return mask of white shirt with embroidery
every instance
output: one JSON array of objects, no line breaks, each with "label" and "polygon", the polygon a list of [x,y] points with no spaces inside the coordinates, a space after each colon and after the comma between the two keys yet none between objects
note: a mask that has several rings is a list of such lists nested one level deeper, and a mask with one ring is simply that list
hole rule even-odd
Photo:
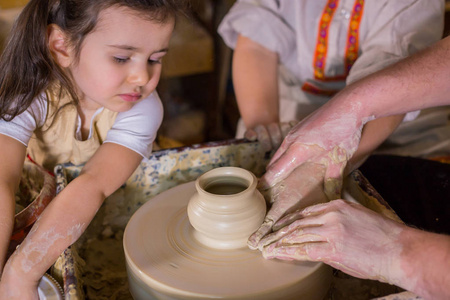
[{"label": "white shirt with embroidery", "polygon": [[[284,86],[280,86],[280,101],[285,100],[289,103],[290,98],[296,98],[296,106],[306,106],[313,104],[315,110],[331,98],[331,96],[313,94],[300,89],[307,82],[326,90],[340,90],[346,85],[396,62],[409,55],[427,47],[440,39],[443,31],[444,1],[440,0],[367,0],[363,1],[347,0],[238,0],[223,19],[218,30],[224,41],[231,48],[235,47],[238,35],[242,35],[277,53],[281,63],[280,72]],[[315,56],[320,23],[326,5],[335,3],[334,13],[326,31],[327,41],[324,74],[326,78],[334,77],[345,74],[345,58],[350,24],[358,26],[352,18],[356,1],[363,4],[363,12],[359,23],[359,38],[358,57],[345,79],[336,81],[317,80],[314,75]],[[289,121],[293,119],[300,119],[311,112],[307,108],[303,114],[288,104],[280,103],[280,121]],[[409,116],[414,117],[418,112]]]}]

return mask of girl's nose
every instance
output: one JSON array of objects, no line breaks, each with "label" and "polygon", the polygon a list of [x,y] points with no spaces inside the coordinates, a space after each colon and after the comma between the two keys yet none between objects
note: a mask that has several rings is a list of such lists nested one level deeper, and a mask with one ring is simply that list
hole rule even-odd
[{"label": "girl's nose", "polygon": [[150,69],[147,65],[145,66],[139,66],[132,69],[128,77],[128,81],[139,86],[143,86],[147,84],[151,78],[152,74],[151,67]]}]

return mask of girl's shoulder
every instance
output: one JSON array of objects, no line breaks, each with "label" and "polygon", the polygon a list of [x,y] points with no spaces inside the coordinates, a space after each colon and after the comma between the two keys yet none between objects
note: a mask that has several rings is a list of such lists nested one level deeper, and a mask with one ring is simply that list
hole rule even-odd
[{"label": "girl's shoulder", "polygon": [[0,120],[0,133],[14,138],[19,141],[26,146],[27,146],[30,139],[34,131],[38,128],[43,126],[47,117],[48,107],[47,97],[45,93],[43,93],[37,97],[25,111],[18,115],[10,121]]},{"label": "girl's shoulder", "polygon": [[28,122],[34,123],[35,127],[40,127],[44,124],[47,117],[49,105],[47,92],[43,92],[36,97],[28,108],[22,113],[13,119],[19,123]]},{"label": "girl's shoulder", "polygon": [[162,121],[163,115],[163,107],[160,99],[157,92],[153,92],[153,93],[132,107],[130,110],[118,113],[113,127],[124,127],[135,132],[138,131],[142,131],[138,134],[147,135],[153,135],[155,131],[157,131]]},{"label": "girl's shoulder", "polygon": [[162,108],[163,108],[161,100],[157,92],[156,91],[152,93],[147,97],[140,102],[136,104],[133,108],[137,109],[140,108],[153,108],[152,113],[162,112]]},{"label": "girl's shoulder", "polygon": [[116,118],[112,127],[108,132],[105,142],[111,142],[126,146],[140,154],[144,157],[148,157],[150,155],[152,148],[152,144],[155,139],[163,117],[163,109],[161,101],[157,93],[153,92],[150,96],[136,104],[128,111],[118,113]]},{"label": "girl's shoulder", "polygon": [[156,120],[162,119],[163,112],[163,108],[162,103],[156,91],[149,95],[149,96],[133,106],[130,110],[118,113],[117,120],[120,120],[125,118],[130,119],[128,118],[144,121],[144,119],[148,121],[153,122]]}]

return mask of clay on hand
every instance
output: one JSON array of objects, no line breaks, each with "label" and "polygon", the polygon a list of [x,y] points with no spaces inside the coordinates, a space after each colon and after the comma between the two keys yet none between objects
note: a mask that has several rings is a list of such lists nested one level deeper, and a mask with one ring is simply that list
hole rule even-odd
[{"label": "clay on hand", "polygon": [[278,149],[282,142],[289,132],[299,121],[289,121],[291,122],[272,123],[265,125],[258,125],[253,128],[249,129],[244,133],[244,137],[250,141],[254,141],[258,140],[264,152],[267,152]]},{"label": "clay on hand", "polygon": [[276,185],[279,182],[288,177],[290,173],[298,167],[305,163],[313,163],[323,165],[325,169],[324,180],[324,189],[329,201],[340,198],[344,170],[348,160],[352,157],[358,146],[361,136],[362,125],[366,123],[359,120],[352,112],[336,113],[319,112],[314,113],[295,126],[286,137],[280,147],[274,155],[269,164],[266,172],[260,181],[261,185],[266,188]]},{"label": "clay on hand", "polygon": [[31,280],[25,276],[20,272],[14,268],[10,267],[11,263],[9,260],[6,264],[1,277],[0,284],[0,300],[21,299],[39,299],[38,288],[39,281]]},{"label": "clay on hand", "polygon": [[[395,284],[395,280],[403,276],[399,263],[402,247],[399,241],[400,235],[405,226],[381,215],[357,203],[351,203],[344,200],[335,200],[327,203],[311,206],[295,214],[296,221],[261,239],[261,244],[269,245],[263,248],[263,256],[268,259],[276,258],[284,260],[321,261],[348,274],[359,278],[377,280]],[[280,219],[280,223],[287,222]],[[287,220],[292,216],[286,216]]]},{"label": "clay on hand", "polygon": [[311,205],[327,201],[327,198],[323,191],[323,181],[325,169],[323,165],[312,163],[305,163],[293,171],[290,176],[274,186],[266,190],[260,190],[271,207],[266,215],[263,223],[257,231],[250,236],[247,243],[250,249],[255,249],[259,248],[261,250],[264,245],[259,242],[264,236],[272,232],[273,225],[285,215]]}]

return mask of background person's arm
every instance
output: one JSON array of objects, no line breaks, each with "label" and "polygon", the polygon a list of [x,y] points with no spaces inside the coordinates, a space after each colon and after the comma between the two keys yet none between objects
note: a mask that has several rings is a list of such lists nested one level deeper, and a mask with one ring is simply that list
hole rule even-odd
[{"label": "background person's arm", "polygon": [[257,125],[263,124],[265,125],[279,121],[278,78],[278,55],[261,45],[244,36],[240,35],[237,41],[236,47],[234,51],[232,65],[232,75],[236,98],[241,116],[244,122],[246,128],[253,128]]},{"label": "background person's arm", "polygon": [[286,135],[292,127],[289,123],[280,123],[279,109],[278,68],[279,59],[277,53],[270,50],[246,37],[239,35],[233,57],[232,66],[232,76],[235,93],[241,117],[246,129],[244,136],[250,140],[259,140],[262,148],[266,151],[277,149]]},{"label": "background person's arm", "polygon": [[371,153],[375,150],[392,134],[402,121],[405,115],[401,114],[397,115],[385,117],[368,122],[363,128],[361,136],[361,140],[356,151],[350,159],[347,164],[345,173],[347,174],[361,166]]},{"label": "background person's arm", "polygon": [[296,35],[288,15],[300,6],[294,1],[288,1],[282,5],[271,0],[243,0],[236,2],[222,20],[218,30],[226,45],[234,50],[232,66],[232,74],[235,91],[241,117],[236,135],[237,138],[245,137],[250,140],[259,140],[262,148],[266,151],[278,148],[284,137],[292,127],[288,122],[280,123],[279,109],[278,72],[279,64],[285,59],[292,56],[292,51],[296,50]]}]

